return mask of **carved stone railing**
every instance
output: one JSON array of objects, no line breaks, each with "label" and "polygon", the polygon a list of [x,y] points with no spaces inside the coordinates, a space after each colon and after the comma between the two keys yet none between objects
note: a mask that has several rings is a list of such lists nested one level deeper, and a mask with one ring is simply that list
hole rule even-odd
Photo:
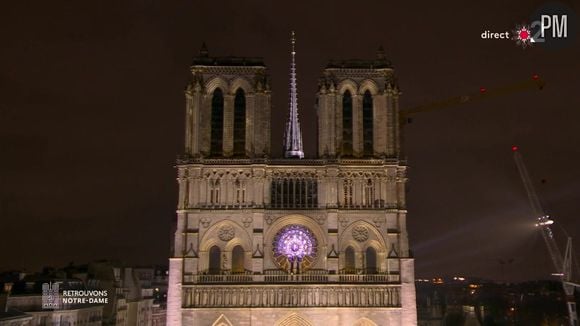
[{"label": "carved stone railing", "polygon": [[186,155],[178,156],[176,163],[180,165],[185,164],[196,164],[219,165],[242,165],[255,164],[278,165],[303,165],[318,166],[339,164],[350,165],[394,165],[396,164],[403,165],[407,164],[406,160],[394,158],[317,158],[296,159],[274,158],[207,158],[193,157]]},{"label": "carved stone railing", "polygon": [[360,204],[354,204],[340,203],[336,206],[341,209],[361,210],[365,210],[388,209],[405,209],[405,207],[401,206],[396,203],[387,203],[383,200],[377,200],[372,204],[368,204],[364,205]]},{"label": "carved stone railing", "polygon": [[193,283],[244,283],[252,281],[252,275],[236,274],[232,274],[230,275],[196,275],[197,281]]},{"label": "carved stone railing", "polygon": [[341,269],[339,272],[339,282],[344,283],[396,283],[400,282],[400,275],[397,273],[392,273],[380,272],[375,269],[370,269]]},{"label": "carved stone railing", "polygon": [[255,208],[259,208],[263,207],[263,205],[259,205],[252,202],[247,202],[249,203],[233,203],[229,204],[205,203],[199,203],[198,205],[192,206],[194,205],[187,207],[190,209],[200,208],[203,209],[242,209]]},{"label": "carved stone railing", "polygon": [[290,274],[285,271],[277,269],[272,269],[270,270],[264,270],[264,281],[270,283],[291,283],[296,282],[303,283],[301,282],[314,283],[325,283],[329,281],[328,272],[327,270],[319,269],[312,269],[300,274]]},{"label": "carved stone railing", "polygon": [[188,274],[184,275],[183,280],[184,284],[232,283],[234,284],[255,283],[259,284],[268,283],[305,283],[334,284],[341,283],[345,284],[354,283],[364,283],[391,284],[400,282],[400,275],[397,273],[367,273],[362,270],[342,271],[338,274],[331,274],[327,270],[318,269],[314,270],[309,270],[304,273],[298,274],[290,274],[281,270],[264,270],[264,274],[254,274],[249,271],[242,273],[230,273],[227,271],[223,271],[216,273]]},{"label": "carved stone railing", "polygon": [[400,276],[391,274],[340,274],[339,277],[339,282],[344,283],[396,283],[400,282]]},{"label": "carved stone railing", "polygon": [[400,286],[392,285],[353,286],[335,285],[312,286],[304,285],[262,285],[249,287],[240,285],[221,286],[209,285],[183,286],[183,308],[235,307],[360,307],[401,307]]}]

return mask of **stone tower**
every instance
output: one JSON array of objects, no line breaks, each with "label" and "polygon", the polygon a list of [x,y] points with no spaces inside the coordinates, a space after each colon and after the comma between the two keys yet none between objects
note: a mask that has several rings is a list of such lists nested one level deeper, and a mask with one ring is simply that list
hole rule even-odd
[{"label": "stone tower", "polygon": [[319,142],[317,159],[306,159],[298,157],[270,158],[270,91],[267,69],[261,60],[235,57],[221,58],[211,57],[204,48],[191,67],[193,78],[186,92],[186,153],[177,163],[179,189],[178,220],[170,266],[167,325],[250,325],[261,326],[284,325],[416,325],[414,274],[414,259],[410,256],[406,227],[405,185],[407,180],[405,162],[399,157],[398,92],[392,67],[380,51],[376,60],[331,62],[323,72],[317,97]]}]

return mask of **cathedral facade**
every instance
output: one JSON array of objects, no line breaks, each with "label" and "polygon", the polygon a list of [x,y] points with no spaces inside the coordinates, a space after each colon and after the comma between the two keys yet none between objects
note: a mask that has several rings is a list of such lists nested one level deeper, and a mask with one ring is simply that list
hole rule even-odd
[{"label": "cathedral facade", "polygon": [[318,132],[318,151],[315,158],[304,158],[298,114],[294,41],[292,36],[292,53],[289,115],[284,141],[284,157],[272,159],[270,139],[271,94],[268,69],[260,58],[211,57],[204,48],[191,66],[192,80],[186,90],[185,154],[177,163],[179,193],[176,230],[170,266],[167,325],[241,326],[305,325],[416,325],[414,261],[410,254],[407,235],[405,191],[407,166],[401,156],[398,109],[399,94],[393,68],[380,51],[374,60],[350,60],[330,63],[322,72],[317,95]]}]

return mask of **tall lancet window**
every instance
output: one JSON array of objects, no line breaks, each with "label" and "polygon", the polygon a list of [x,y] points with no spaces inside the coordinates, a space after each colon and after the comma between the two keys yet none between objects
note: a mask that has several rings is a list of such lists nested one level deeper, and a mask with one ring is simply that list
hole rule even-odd
[{"label": "tall lancet window", "polygon": [[246,126],[246,103],[244,91],[240,87],[236,93],[234,103],[234,156],[245,156],[246,154],[245,150]]},{"label": "tall lancet window", "polygon": [[244,273],[245,269],[244,260],[245,256],[244,249],[239,245],[238,245],[233,248],[232,253],[232,265],[231,272],[234,273]]},{"label": "tall lancet window", "polygon": [[352,206],[353,204],[353,183],[352,179],[344,179],[343,183],[344,201],[344,205],[348,207]]},{"label": "tall lancet window", "polygon": [[244,182],[238,179],[235,181],[236,197],[236,203],[240,204],[245,202],[245,196],[246,190]]},{"label": "tall lancet window", "polygon": [[352,97],[350,91],[347,90],[343,95],[342,102],[343,111],[342,112],[342,126],[343,130],[342,135],[342,154],[347,156],[352,155],[353,147],[353,139],[352,116]]},{"label": "tall lancet window", "polygon": [[373,206],[374,198],[374,186],[371,178],[365,181],[364,187],[363,206],[369,207]]},{"label": "tall lancet window", "polygon": [[351,274],[355,273],[355,254],[354,249],[350,246],[348,246],[345,251],[345,256],[344,269],[346,274]]},{"label": "tall lancet window", "polygon": [[212,99],[211,120],[211,144],[210,151],[212,156],[219,156],[223,155],[223,122],[224,100],[223,93],[221,89],[218,88],[214,91]]},{"label": "tall lancet window", "polygon": [[208,270],[209,274],[219,274],[221,269],[221,250],[217,245],[216,247],[215,245],[210,248],[209,253],[209,257]]},{"label": "tall lancet window", "polygon": [[363,150],[365,156],[373,156],[373,101],[371,93],[367,90],[363,97]]},{"label": "tall lancet window", "polygon": [[213,204],[219,204],[220,202],[220,182],[219,178],[214,180],[210,180],[210,203]]},{"label": "tall lancet window", "polygon": [[369,247],[366,249],[365,256],[365,273],[368,274],[376,274],[377,272],[377,257],[375,249],[373,247]]}]

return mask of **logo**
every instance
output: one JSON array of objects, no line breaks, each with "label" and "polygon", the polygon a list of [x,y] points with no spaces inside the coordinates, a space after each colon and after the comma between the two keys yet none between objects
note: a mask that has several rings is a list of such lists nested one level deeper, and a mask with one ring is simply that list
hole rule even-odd
[{"label": "logo", "polygon": [[532,38],[532,33],[530,27],[524,24],[525,25],[518,25],[512,32],[513,35],[512,39],[517,42],[516,43],[524,48],[531,45],[535,42],[533,36]]},{"label": "logo", "polygon": [[556,49],[566,47],[572,44],[576,35],[578,27],[578,21],[575,12],[567,6],[558,2],[550,2],[539,8],[531,17],[530,31],[532,36],[532,43],[548,48]]},{"label": "logo", "polygon": [[517,25],[510,31],[495,31],[485,30],[481,35],[481,39],[494,40],[510,40],[515,41],[518,46],[525,48],[538,45],[547,48],[552,49],[563,48],[571,45],[574,41],[578,28],[579,22],[574,12],[567,6],[558,2],[550,2],[537,9],[535,13],[530,16],[528,21],[532,23],[524,23]]},{"label": "logo", "polygon": [[61,301],[59,291],[59,284],[50,282],[51,283],[42,283],[42,309],[60,309]]}]

